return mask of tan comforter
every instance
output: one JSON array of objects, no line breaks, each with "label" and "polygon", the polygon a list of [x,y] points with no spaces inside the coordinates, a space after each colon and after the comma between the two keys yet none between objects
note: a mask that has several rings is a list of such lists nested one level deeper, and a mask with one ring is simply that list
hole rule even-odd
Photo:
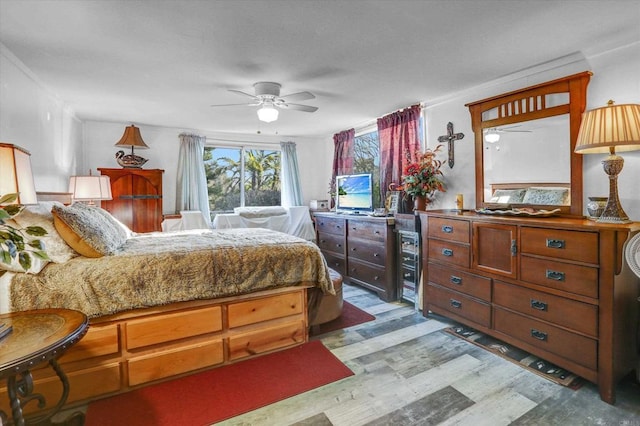
[{"label": "tan comforter", "polygon": [[97,258],[78,257],[61,264],[48,264],[38,275],[16,274],[10,287],[11,311],[58,307],[80,310],[91,318],[136,308],[147,307],[188,300],[213,298],[248,293],[257,290],[305,284],[316,286],[324,292],[335,294],[324,258],[316,245],[288,234],[263,229],[254,228],[211,231],[188,231],[172,233],[141,234],[128,240],[120,251],[113,255]]}]

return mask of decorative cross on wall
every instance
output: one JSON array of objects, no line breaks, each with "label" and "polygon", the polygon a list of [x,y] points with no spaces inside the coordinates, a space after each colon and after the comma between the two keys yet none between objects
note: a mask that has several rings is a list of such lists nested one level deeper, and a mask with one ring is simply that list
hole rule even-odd
[{"label": "decorative cross on wall", "polygon": [[438,137],[438,141],[442,143],[448,142],[448,164],[451,169],[454,165],[454,141],[464,139],[464,133],[454,133],[453,128],[453,123],[449,122],[447,125],[447,135],[445,135]]}]

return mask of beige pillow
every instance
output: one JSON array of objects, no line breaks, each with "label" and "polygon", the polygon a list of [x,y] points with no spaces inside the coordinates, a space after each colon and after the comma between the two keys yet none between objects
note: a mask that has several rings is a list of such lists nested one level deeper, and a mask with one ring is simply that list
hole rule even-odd
[{"label": "beige pillow", "polygon": [[67,243],[82,255],[89,257],[98,257],[114,253],[123,245],[127,238],[126,232],[118,225],[111,220],[107,218],[108,212],[102,210],[98,207],[91,207],[78,202],[70,206],[54,206],[52,212],[56,229]]},{"label": "beige pillow", "polygon": [[45,243],[45,251],[53,263],[63,263],[78,255],[64,240],[57,231],[54,225],[54,219],[51,210],[54,205],[62,206],[62,203],[52,202],[41,202],[37,205],[27,206],[14,218],[15,222],[22,228],[30,226],[39,226],[43,228],[47,231],[47,235],[39,238]]}]

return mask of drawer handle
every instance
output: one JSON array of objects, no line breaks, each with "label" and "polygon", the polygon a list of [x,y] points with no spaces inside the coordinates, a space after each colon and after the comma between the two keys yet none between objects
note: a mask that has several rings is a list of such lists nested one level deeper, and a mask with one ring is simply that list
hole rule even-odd
[{"label": "drawer handle", "polygon": [[378,235],[380,234],[380,231],[379,230],[375,230],[374,233]]},{"label": "drawer handle", "polygon": [[341,225],[336,225],[336,228],[339,229],[341,228]]},{"label": "drawer handle", "polygon": [[547,303],[533,299],[530,299],[530,306],[534,309],[542,311],[547,311]]},{"label": "drawer handle", "polygon": [[442,249],[442,254],[449,257],[453,256],[453,251],[452,249],[444,248],[446,249]]},{"label": "drawer handle", "polygon": [[342,245],[338,243],[337,242],[336,247],[341,248],[342,246]]},{"label": "drawer handle", "polygon": [[380,256],[379,253],[373,253],[373,257],[379,257]]},{"label": "drawer handle", "polygon": [[515,239],[512,239],[511,243],[510,250],[512,256],[516,256],[517,252],[517,243]]},{"label": "drawer handle", "polygon": [[454,299],[450,299],[450,304],[453,308],[460,309],[462,307],[462,303],[459,301]]},{"label": "drawer handle", "polygon": [[453,276],[454,275],[450,276],[450,282],[457,285],[461,285],[462,283],[462,279],[461,277]]},{"label": "drawer handle", "polygon": [[374,275],[374,280],[377,281],[381,278],[380,277],[376,275],[375,277]]},{"label": "drawer handle", "polygon": [[565,247],[565,242],[564,240],[554,239],[548,239],[550,238],[546,239],[546,247],[550,248],[559,249],[564,249]]},{"label": "drawer handle", "polygon": [[453,227],[448,225],[443,225],[441,229],[442,229],[442,232],[447,233],[453,233]]},{"label": "drawer handle", "polygon": [[327,241],[323,239],[319,240],[322,242],[320,243],[324,243],[323,244],[327,242]]},{"label": "drawer handle", "polygon": [[357,230],[357,228],[358,227],[354,226],[353,225],[352,230]]},{"label": "drawer handle", "polygon": [[352,253],[353,252],[357,251],[356,250],[355,246],[354,248],[351,248]]},{"label": "drawer handle", "polygon": [[557,281],[564,281],[565,279],[565,273],[563,272],[556,271],[550,270],[546,270],[546,278],[549,279]]},{"label": "drawer handle", "polygon": [[412,260],[412,257],[403,257],[403,261],[408,261]]},{"label": "drawer handle", "polygon": [[531,329],[530,333],[532,337],[542,341],[546,341],[548,336],[547,333],[542,332],[535,329]]}]

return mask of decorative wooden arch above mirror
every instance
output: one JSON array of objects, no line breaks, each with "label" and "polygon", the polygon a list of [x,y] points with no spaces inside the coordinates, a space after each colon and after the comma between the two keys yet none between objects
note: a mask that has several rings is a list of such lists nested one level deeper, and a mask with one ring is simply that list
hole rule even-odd
[{"label": "decorative wooden arch above mirror", "polygon": [[569,142],[567,147],[570,151],[570,204],[562,206],[554,205],[531,205],[535,208],[560,208],[562,214],[574,216],[583,216],[583,182],[582,155],[574,153],[582,116],[586,106],[587,87],[592,73],[587,71],[467,104],[470,111],[475,139],[476,208],[485,208],[490,205],[484,198],[485,187],[484,158],[483,140],[484,130],[543,118],[569,114]]}]

